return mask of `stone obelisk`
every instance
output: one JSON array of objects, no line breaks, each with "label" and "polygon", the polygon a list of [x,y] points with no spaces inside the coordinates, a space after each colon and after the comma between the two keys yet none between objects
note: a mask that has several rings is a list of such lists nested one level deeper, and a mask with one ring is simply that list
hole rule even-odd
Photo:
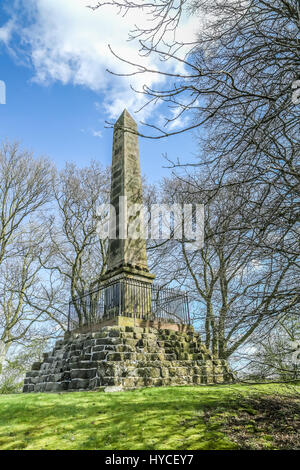
[{"label": "stone obelisk", "polygon": [[[125,108],[114,126],[110,205],[115,209],[110,218],[110,230],[108,254],[107,270],[103,279],[105,283],[111,281],[127,278],[141,282],[151,284],[156,276],[149,272],[147,261],[146,244],[144,233],[143,213],[142,208],[143,201],[142,194],[142,184],[137,129],[137,124]],[[132,228],[136,236],[132,237]]]}]

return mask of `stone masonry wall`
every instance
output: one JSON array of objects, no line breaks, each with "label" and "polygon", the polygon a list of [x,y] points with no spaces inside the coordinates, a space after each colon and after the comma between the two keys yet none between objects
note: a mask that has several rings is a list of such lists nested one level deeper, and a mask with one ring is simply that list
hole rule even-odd
[{"label": "stone masonry wall", "polygon": [[193,331],[183,332],[178,332],[165,329],[143,328],[124,326],[107,326],[94,333],[80,334],[73,335],[68,339],[57,341],[53,351],[44,355],[44,361],[33,365],[32,370],[26,374],[23,392],[50,392],[84,390],[93,390],[103,387],[117,386],[127,389],[150,386],[200,384],[231,382],[232,376],[225,361],[214,359],[211,354],[201,342],[198,334]]}]

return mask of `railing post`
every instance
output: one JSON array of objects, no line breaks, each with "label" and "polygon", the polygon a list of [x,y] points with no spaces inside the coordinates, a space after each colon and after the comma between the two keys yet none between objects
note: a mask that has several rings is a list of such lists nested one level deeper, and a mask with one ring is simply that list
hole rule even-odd
[{"label": "railing post", "polygon": [[188,295],[186,292],[185,296],[186,300],[187,316],[188,323],[189,327],[191,323],[190,320],[189,304],[188,299]]},{"label": "railing post", "polygon": [[123,297],[122,280],[121,280],[117,283],[119,284],[118,289],[118,294],[119,310],[119,316],[121,316],[122,310]]},{"label": "railing post", "polygon": [[68,322],[67,331],[70,332],[70,317],[71,305],[71,301],[69,301],[68,312]]}]

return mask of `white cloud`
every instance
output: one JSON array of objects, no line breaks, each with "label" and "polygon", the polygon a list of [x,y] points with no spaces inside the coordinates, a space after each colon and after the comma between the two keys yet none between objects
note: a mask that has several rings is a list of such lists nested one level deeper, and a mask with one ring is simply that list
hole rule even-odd
[{"label": "white cloud", "polygon": [[93,136],[98,138],[102,138],[102,131],[98,130],[92,130],[92,134]]},{"label": "white cloud", "polygon": [[6,45],[8,45],[11,39],[14,27],[14,22],[11,18],[5,25],[0,28],[0,42],[2,42]]},{"label": "white cloud", "polygon": [[[141,58],[138,53],[138,45],[133,41],[128,41],[128,32],[137,24],[145,24],[145,13],[141,10],[133,10],[124,17],[116,14],[116,9],[108,6],[93,11],[85,6],[96,4],[97,0],[22,0],[18,0],[18,6],[23,5],[23,10],[29,14],[30,24],[26,26],[19,26],[18,32],[21,38],[21,42],[26,48],[34,68],[34,82],[45,85],[58,81],[64,84],[70,84],[84,86],[96,92],[101,92],[105,94],[104,102],[99,105],[108,114],[109,118],[116,118],[125,107],[132,113],[141,107],[144,102],[144,97],[130,90],[130,85],[137,89],[141,89],[145,82],[150,86],[154,86],[163,81],[165,77],[155,74],[140,74],[129,77],[116,77],[107,73],[107,69],[120,73],[126,73],[134,71],[128,65],[115,58],[109,50],[108,45],[121,57],[136,63],[141,63]],[[199,19],[191,18],[185,22],[180,33],[185,41],[192,40],[197,29]],[[148,56],[143,58],[143,65],[155,69],[162,66],[157,57]],[[143,120],[153,111],[149,105],[138,117]],[[0,29],[0,36],[9,40],[11,32],[7,26],[7,30]],[[175,67],[174,63],[168,62],[164,65],[170,69]]]},{"label": "white cloud", "polygon": [[101,130],[91,129],[83,129],[83,128],[79,130],[82,132],[82,133],[92,135],[93,137],[102,138],[103,136],[103,135]]},{"label": "white cloud", "polygon": [[[126,107],[133,112],[142,105],[143,99],[130,90],[130,83],[133,87],[141,88],[144,83],[146,77],[140,75],[134,76],[129,79],[116,77],[108,73],[107,69],[120,73],[127,73],[129,69],[128,65],[121,62],[113,56],[109,49],[108,44],[122,57],[135,62],[140,62],[137,46],[132,42],[127,41],[129,30],[137,19],[139,12],[125,18],[116,14],[115,9],[106,7],[96,11],[86,8],[87,4],[93,2],[85,0],[26,0],[25,7],[30,13],[35,12],[34,21],[28,26],[24,27],[19,31],[22,41],[27,47],[35,72],[33,81],[40,84],[46,85],[56,81],[63,83],[84,86],[96,92],[104,92],[106,96],[102,107],[108,114],[110,118],[115,118]],[[156,68],[150,58],[145,58],[143,64]],[[150,79],[150,85],[163,78],[152,75]]]}]

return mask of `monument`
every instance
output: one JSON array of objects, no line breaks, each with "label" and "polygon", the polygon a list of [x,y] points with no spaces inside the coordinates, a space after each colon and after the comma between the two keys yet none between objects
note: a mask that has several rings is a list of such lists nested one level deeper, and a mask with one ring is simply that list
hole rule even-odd
[{"label": "monument", "polygon": [[[215,358],[202,342],[200,336],[190,324],[187,295],[173,289],[162,288],[153,284],[155,275],[149,272],[145,239],[143,235],[143,214],[138,210],[131,211],[142,204],[142,188],[137,130],[137,125],[126,109],[114,125],[111,192],[111,204],[114,209],[110,215],[108,257],[107,270],[100,283],[100,288],[70,302],[68,330],[62,340],[57,341],[52,352],[44,354],[43,362],[33,364],[31,371],[26,374],[23,392],[48,392],[103,389],[107,391],[112,390],[130,389],[146,386],[184,385],[231,382],[232,376],[225,361]],[[128,225],[135,226],[135,237],[129,236]]]},{"label": "monument", "polygon": [[[137,125],[126,109],[125,109],[114,126],[111,188],[110,202],[115,211],[110,222],[110,231],[107,270],[102,279],[102,286],[106,287],[105,316],[109,318],[113,315],[140,318],[145,318],[151,315],[151,286],[155,276],[149,272],[147,261],[146,244],[144,236],[143,215],[140,209],[143,203],[141,174],[138,142]],[[131,237],[127,232],[131,225],[135,228],[135,238]]]}]

